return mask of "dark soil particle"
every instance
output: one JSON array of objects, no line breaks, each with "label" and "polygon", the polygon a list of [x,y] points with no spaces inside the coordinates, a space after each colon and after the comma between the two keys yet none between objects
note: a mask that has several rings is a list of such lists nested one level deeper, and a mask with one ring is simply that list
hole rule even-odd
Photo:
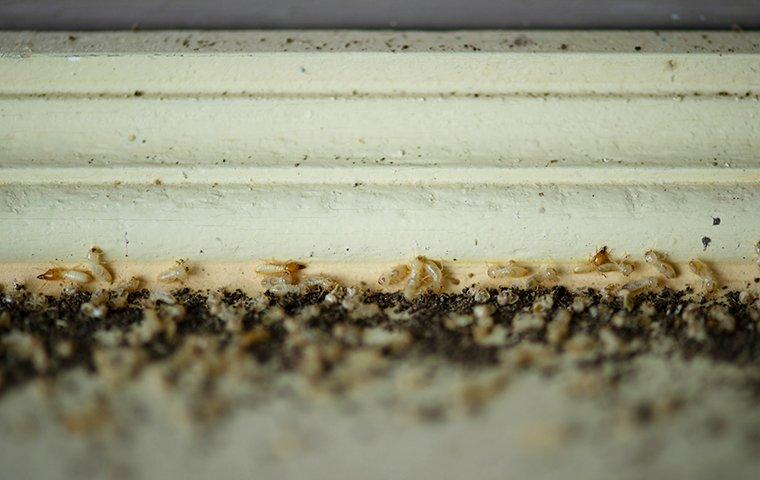
[{"label": "dark soil particle", "polygon": [[[479,343],[472,331],[477,321],[472,315],[476,302],[467,287],[460,294],[425,294],[408,301],[400,294],[365,290],[356,303],[378,307],[368,315],[354,315],[354,307],[344,302],[326,302],[326,292],[316,289],[304,294],[275,295],[269,292],[257,300],[238,290],[219,292],[222,304],[240,309],[243,321],[238,329],[231,329],[226,320],[208,310],[209,293],[182,289],[172,293],[185,312],[184,318],[176,323],[176,332],[169,336],[164,330],[138,346],[122,339],[118,346],[142,350],[149,362],[168,358],[175,354],[188,337],[206,337],[228,344],[254,332],[264,340],[254,342],[245,352],[261,363],[285,370],[296,368],[303,352],[295,351],[288,341],[293,332],[286,327],[287,319],[296,319],[307,307],[318,306],[318,313],[308,316],[302,326],[307,338],[321,338],[320,342],[335,342],[348,351],[363,346],[334,335],[338,327],[408,332],[411,341],[408,347],[400,351],[384,347],[382,354],[388,356],[428,357],[473,366],[498,363],[500,353],[526,342],[547,343],[546,328],[518,333],[512,331],[515,315],[521,312],[529,313],[538,298],[549,295],[553,301],[552,308],[541,314],[547,326],[559,309],[568,309],[572,315],[567,338],[582,334],[598,340],[601,329],[610,329],[625,343],[638,342],[634,352],[598,352],[595,362],[620,362],[647,351],[657,339],[669,339],[679,354],[686,358],[705,356],[715,360],[758,366],[760,357],[759,327],[749,311],[757,306],[742,304],[738,292],[729,292],[718,300],[697,297],[690,291],[663,290],[640,295],[632,312],[623,310],[619,298],[590,289],[574,293],[563,287],[524,290],[518,288],[500,289],[511,294],[513,303],[501,305],[496,301],[501,290],[491,289],[487,303],[494,327],[502,327],[509,332],[506,341],[497,346]],[[79,366],[95,371],[94,352],[99,347],[96,333],[116,331],[127,335],[145,321],[144,305],[160,310],[161,304],[149,305],[149,291],[131,293],[125,307],[110,309],[104,318],[92,319],[81,313],[82,304],[90,300],[92,294],[79,292],[57,298],[30,293],[20,288],[0,294],[0,327],[0,392],[5,392],[39,376],[54,378],[66,370]],[[8,347],[10,336],[24,334],[38,340],[49,362],[45,368],[36,367],[30,355],[21,354]],[[735,320],[734,329],[717,329],[709,311],[717,305]],[[470,316],[473,324],[457,328],[447,327],[445,319],[455,314]],[[692,311],[691,323],[697,322],[706,332],[701,338],[690,335],[684,312],[688,306]],[[71,342],[71,353],[65,356],[60,351],[60,342]],[[580,311],[572,309],[578,296],[584,300],[586,306]],[[560,354],[565,347],[561,344],[550,347]],[[276,310],[281,311],[275,320],[268,319]],[[641,417],[648,413],[642,408]]]}]

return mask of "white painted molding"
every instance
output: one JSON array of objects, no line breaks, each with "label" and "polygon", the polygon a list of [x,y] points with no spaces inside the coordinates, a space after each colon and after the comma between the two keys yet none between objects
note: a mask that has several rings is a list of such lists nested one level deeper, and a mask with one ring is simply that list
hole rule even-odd
[{"label": "white painted molding", "polygon": [[58,33],[0,32],[0,262],[79,258],[85,247],[97,243],[115,259],[154,261],[183,257],[219,262],[271,257],[309,257],[323,261],[388,261],[418,252],[435,257],[477,261],[516,257],[535,260],[580,258],[602,244],[633,253],[655,246],[682,260],[698,255],[726,262],[748,261],[760,232],[760,34],[700,32],[527,32],[424,33],[363,32],[238,32]]}]

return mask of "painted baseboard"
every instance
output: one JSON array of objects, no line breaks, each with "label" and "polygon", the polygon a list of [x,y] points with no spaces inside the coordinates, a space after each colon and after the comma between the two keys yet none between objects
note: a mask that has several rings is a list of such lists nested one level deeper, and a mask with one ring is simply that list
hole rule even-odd
[{"label": "painted baseboard", "polygon": [[660,248],[680,262],[695,256],[721,262],[749,262],[760,231],[760,34],[747,32],[526,32],[418,33],[378,32],[296,32],[0,33],[0,262],[37,262],[80,258],[85,248],[97,243],[112,259],[148,262],[184,257],[213,262],[275,257],[309,258],[326,262],[392,261],[415,253],[474,262],[508,258],[573,260],[602,245],[637,255],[647,248]]}]

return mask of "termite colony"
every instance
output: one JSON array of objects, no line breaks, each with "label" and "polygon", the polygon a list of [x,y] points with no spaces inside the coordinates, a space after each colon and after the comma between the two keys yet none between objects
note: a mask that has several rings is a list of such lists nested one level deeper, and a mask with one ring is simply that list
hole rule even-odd
[{"label": "termite colony", "polygon": [[270,292],[277,295],[292,294],[302,294],[314,289],[321,289],[328,293],[332,299],[338,293],[341,287],[339,283],[335,280],[322,274],[318,275],[301,276],[299,272],[307,267],[304,264],[290,260],[291,261],[271,261],[259,264],[254,268],[255,272],[263,277],[260,283],[264,287]]},{"label": "termite colony", "polygon": [[404,282],[403,290],[403,294],[406,299],[410,300],[419,294],[428,292],[435,293],[441,293],[445,287],[447,281],[454,283],[459,283],[456,279],[448,278],[441,263],[441,262],[429,259],[423,256],[417,256],[408,264],[401,264],[382,274],[378,280],[378,284],[384,287],[390,287]]},{"label": "termite colony", "polygon": [[[183,285],[194,269],[182,259],[155,278],[175,290],[141,289],[140,278],[115,278],[99,249],[92,248],[81,266],[49,269],[39,277],[75,285],[97,282],[101,288],[90,292],[66,288],[60,300],[28,291],[20,284],[0,291],[0,393],[37,377],[54,378],[68,369],[93,367],[109,392],[118,397],[119,389],[142,376],[156,375],[158,383],[178,397],[189,418],[200,422],[218,417],[232,401],[225,389],[230,383],[259,393],[267,390],[277,372],[293,372],[305,380],[300,388],[338,394],[371,378],[392,377],[399,394],[420,388],[431,374],[415,372],[420,358],[428,359],[438,371],[464,364],[483,368],[484,375],[466,373],[458,389],[433,406],[398,403],[427,417],[474,411],[507,387],[512,376],[530,369],[553,373],[567,365],[579,365],[596,380],[577,382],[572,391],[615,388],[602,365],[615,366],[650,350],[660,340],[669,349],[687,348],[690,353],[757,363],[760,352],[760,299],[755,291],[727,292],[719,297],[716,275],[705,262],[695,259],[687,266],[700,280],[705,295],[694,302],[694,293],[662,288],[679,273],[662,252],[644,251],[644,277],[628,279],[621,287],[573,292],[555,283],[560,279],[557,266],[530,267],[513,261],[488,265],[484,274],[496,281],[514,280],[514,285],[492,288],[470,285],[458,293],[445,293],[446,286],[458,284],[444,263],[421,256],[387,270],[376,282],[389,292],[346,286],[322,274],[308,274],[310,266],[295,260],[262,262],[253,267],[265,291],[250,296],[240,291],[191,291]],[[628,259],[613,261],[605,247],[594,254],[584,268],[593,273],[628,276],[636,265]],[[51,323],[49,311],[59,316]]]}]

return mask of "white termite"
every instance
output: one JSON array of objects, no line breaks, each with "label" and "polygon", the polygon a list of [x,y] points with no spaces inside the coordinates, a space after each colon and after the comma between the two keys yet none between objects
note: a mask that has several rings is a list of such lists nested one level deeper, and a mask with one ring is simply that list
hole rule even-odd
[{"label": "white termite", "polygon": [[386,286],[398,284],[408,277],[410,270],[409,266],[405,265],[399,265],[382,274],[381,275],[378,280],[378,284],[382,286]]},{"label": "white termite", "polygon": [[625,284],[622,288],[619,293],[627,310],[631,310],[634,306],[633,301],[636,295],[648,289],[654,288],[659,285],[659,279],[656,277],[645,277]]},{"label": "white termite", "polygon": [[[634,268],[633,264],[624,260],[623,261],[617,262],[612,261],[599,265],[595,267],[596,271],[601,272],[599,273],[619,272],[625,276],[629,275],[633,272]],[[579,273],[575,269],[574,272]]]},{"label": "white termite", "polygon": [[712,293],[716,290],[718,285],[717,280],[713,272],[707,264],[698,259],[691,259],[688,264],[691,271],[700,278],[707,293]]},{"label": "white termite", "polygon": [[438,294],[442,290],[443,286],[443,272],[441,267],[433,261],[428,259],[422,259],[424,269],[427,276],[430,282],[430,289]]},{"label": "white termite", "polygon": [[184,259],[176,261],[175,265],[168,269],[159,273],[158,277],[158,281],[167,283],[172,282],[184,282],[188,277],[189,271],[189,267]]},{"label": "white termite", "polygon": [[514,278],[523,277],[529,274],[531,272],[528,268],[521,266],[512,260],[510,260],[507,265],[492,265],[488,267],[487,272],[488,277],[496,279],[508,277],[509,278]]},{"label": "white termite", "polygon": [[541,285],[542,282],[547,281],[554,281],[558,280],[558,273],[556,269],[552,267],[545,266],[541,268],[536,272],[528,277],[526,280],[526,288],[536,288]]},{"label": "white termite", "polygon": [[286,284],[291,284],[291,277],[288,275],[284,275],[282,276],[267,276],[262,279],[260,283],[264,288],[270,288],[277,285]]},{"label": "white termite", "polygon": [[88,252],[84,266],[92,275],[97,281],[108,283],[112,282],[113,278],[110,272],[104,264],[102,257],[102,251],[97,247],[93,246]]},{"label": "white termite", "polygon": [[338,282],[331,278],[324,275],[315,275],[304,278],[301,283],[305,288],[320,288],[325,291],[330,291],[340,284]]},{"label": "white termite", "polygon": [[649,250],[643,254],[645,262],[653,266],[660,274],[669,279],[672,279],[676,277],[676,273],[674,267],[667,261],[667,257],[663,254],[654,250]]},{"label": "white termite", "polygon": [[131,277],[129,280],[123,281],[114,286],[112,289],[118,293],[125,293],[123,292],[130,293],[135,292],[139,289],[140,285],[140,279],[137,277]]},{"label": "white termite", "polygon": [[410,300],[416,295],[422,284],[424,273],[424,266],[421,257],[417,257],[412,260],[410,267],[410,272],[403,293],[404,297],[408,300]]}]

